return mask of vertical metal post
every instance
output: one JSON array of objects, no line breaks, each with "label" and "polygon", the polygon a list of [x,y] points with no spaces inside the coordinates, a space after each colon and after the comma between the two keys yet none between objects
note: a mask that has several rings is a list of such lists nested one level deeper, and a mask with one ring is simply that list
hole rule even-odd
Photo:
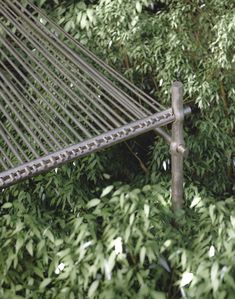
[{"label": "vertical metal post", "polygon": [[172,126],[172,137],[170,147],[171,154],[172,180],[172,200],[174,212],[175,211],[182,208],[183,204],[183,158],[187,153],[185,146],[183,134],[183,123],[184,119],[183,100],[183,84],[180,82],[174,82],[172,86],[172,106],[173,112],[175,116],[175,120]]}]

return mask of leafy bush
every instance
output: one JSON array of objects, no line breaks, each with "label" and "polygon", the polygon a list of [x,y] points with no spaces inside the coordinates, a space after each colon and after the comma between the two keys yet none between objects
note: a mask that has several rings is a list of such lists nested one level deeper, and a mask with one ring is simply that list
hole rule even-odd
[{"label": "leafy bush", "polygon": [[[186,121],[186,141],[190,150],[190,156],[186,162],[186,177],[187,181],[185,210],[173,216],[170,206],[170,169],[168,147],[159,137],[154,145],[151,136],[147,135],[133,142],[129,146],[119,145],[108,151],[90,156],[62,168],[13,187],[1,193],[0,244],[0,297],[4,299],[43,298],[144,298],[233,299],[235,294],[234,239],[235,220],[234,199],[230,195],[233,190],[232,160],[235,152],[234,137],[235,108],[233,104],[235,96],[234,84],[234,1],[173,1],[163,0],[154,2],[142,0],[59,1],[33,0],[38,5],[43,6],[54,19],[77,39],[147,92],[159,99],[165,105],[170,106],[170,83],[176,79],[183,81],[185,88],[185,103],[190,105],[194,110],[192,117]],[[149,168],[145,177],[139,165],[140,157]],[[127,186],[123,181],[131,183]]]},{"label": "leafy bush", "polygon": [[[135,188],[118,183],[107,187],[96,198],[83,200],[77,195],[64,208],[51,198],[41,197],[38,183],[34,191],[15,187],[3,192],[3,203],[1,207],[0,270],[1,298],[110,298],[206,298],[233,298],[235,291],[234,229],[235,223],[234,198],[228,198],[224,201],[215,201],[202,190],[199,195],[198,188],[190,186],[186,190],[188,207],[174,218],[170,206],[169,184],[146,185],[142,188]],[[55,188],[53,181],[46,187],[50,192]]]},{"label": "leafy bush", "polygon": [[[189,104],[193,109],[193,113],[186,125],[187,142],[191,155],[186,168],[188,178],[192,178],[217,194],[231,191],[234,177],[232,166],[235,149],[234,135],[235,113],[234,103],[235,99],[234,79],[235,73],[235,59],[233,47],[235,40],[234,1],[221,1],[215,0],[205,1],[170,1],[126,0],[112,1],[108,0],[92,1],[79,0],[75,1],[48,1],[34,0],[38,4],[44,4],[53,18],[78,40],[94,51],[97,55],[124,74],[144,90],[156,97],[163,104],[170,105],[170,87],[173,80],[180,80],[184,83],[185,91],[185,104]],[[162,163],[165,159],[165,153],[156,146],[154,154]]]}]

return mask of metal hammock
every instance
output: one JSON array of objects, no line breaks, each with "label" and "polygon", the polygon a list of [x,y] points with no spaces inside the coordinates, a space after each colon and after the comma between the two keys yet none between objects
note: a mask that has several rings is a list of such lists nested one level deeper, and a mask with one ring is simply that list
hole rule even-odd
[{"label": "metal hammock", "polygon": [[[0,0],[0,170],[0,188],[4,188],[22,180],[57,167],[74,159],[133,137],[148,131],[155,129],[172,144],[182,123],[184,114],[190,113],[190,108],[182,109],[182,84],[176,82],[173,86],[173,95],[175,107],[167,109],[135,86],[88,50],[57,25],[32,3],[25,1],[23,6],[20,1]],[[184,143],[181,135],[176,141],[175,153],[180,158],[185,151]],[[177,129],[172,138],[164,131],[160,127],[173,122]],[[172,154],[175,146],[171,146]],[[180,131],[182,136],[182,127]]]}]

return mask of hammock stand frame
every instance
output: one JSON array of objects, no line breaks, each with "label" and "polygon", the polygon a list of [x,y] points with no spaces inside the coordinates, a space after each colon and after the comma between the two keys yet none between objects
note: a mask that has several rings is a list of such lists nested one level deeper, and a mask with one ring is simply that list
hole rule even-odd
[{"label": "hammock stand frame", "polygon": [[[141,111],[139,101],[134,105],[134,100],[118,88],[108,84],[104,77],[94,77],[103,88],[105,97],[107,90],[113,92],[116,97],[122,99],[123,95],[127,106],[130,105],[130,110],[126,112],[128,116],[131,110],[136,111],[136,119],[123,124],[114,126],[111,130],[106,129],[100,134],[94,134],[91,137],[67,146],[61,146],[59,150],[53,151],[28,161],[24,161],[13,167],[9,167],[0,173],[0,189],[3,189],[16,183],[39,174],[56,168],[64,164],[85,156],[89,154],[103,149],[145,133],[152,130],[161,135],[170,145],[172,176],[172,202],[174,210],[182,209],[183,203],[183,159],[188,155],[188,150],[186,149],[183,134],[183,127],[184,117],[192,112],[189,107],[183,108],[183,86],[181,82],[174,82],[172,86],[172,108],[166,109],[164,107],[160,110],[154,106],[153,100],[137,89],[141,97],[145,96],[146,101],[156,109],[155,113],[148,112],[147,115]],[[25,20],[25,11],[18,1],[0,0],[0,7],[4,16],[5,18],[9,18],[14,26],[24,24]],[[0,74],[0,98],[8,92],[4,84],[9,81]],[[5,136],[0,130],[0,135],[13,152],[15,151],[10,142],[10,138]],[[117,78],[121,76],[97,58],[98,63],[103,65]],[[168,125],[172,122],[172,134],[171,136],[165,131],[161,127]],[[7,34],[20,43],[20,39],[12,34],[5,26],[1,24],[2,28],[5,28]],[[34,9],[39,14],[45,16],[42,11],[29,2],[30,7]],[[3,155],[0,161],[5,165],[10,158]],[[74,40],[70,36],[61,29],[53,25],[71,40]],[[89,75],[93,75],[93,69],[86,65]],[[128,81],[123,78],[119,80],[126,86]],[[13,20],[18,12],[20,22]],[[136,88],[129,82],[131,92]],[[51,43],[57,42],[55,38],[51,36]],[[95,57],[91,52],[87,52],[90,56]],[[8,47],[8,49],[12,51],[13,55],[15,51]],[[79,45],[80,48],[85,51],[83,46]],[[21,33],[25,32],[22,26],[21,31]],[[9,103],[9,107],[14,108],[11,104]],[[0,121],[1,126],[5,125]],[[1,86],[1,77],[3,82]],[[24,51],[28,51],[25,47]]]}]

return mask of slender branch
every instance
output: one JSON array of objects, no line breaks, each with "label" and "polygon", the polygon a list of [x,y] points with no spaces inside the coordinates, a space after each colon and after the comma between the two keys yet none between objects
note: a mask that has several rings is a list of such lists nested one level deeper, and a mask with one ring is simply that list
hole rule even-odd
[{"label": "slender branch", "polygon": [[133,155],[139,162],[142,169],[145,173],[148,173],[148,170],[143,161],[139,158],[137,154],[135,153],[134,152],[131,148],[127,142],[125,142],[126,145],[129,150]]},{"label": "slender branch", "polygon": [[221,82],[220,89],[221,95],[224,105],[226,112],[228,111],[228,104],[226,98],[225,89],[224,91],[224,86]]}]

